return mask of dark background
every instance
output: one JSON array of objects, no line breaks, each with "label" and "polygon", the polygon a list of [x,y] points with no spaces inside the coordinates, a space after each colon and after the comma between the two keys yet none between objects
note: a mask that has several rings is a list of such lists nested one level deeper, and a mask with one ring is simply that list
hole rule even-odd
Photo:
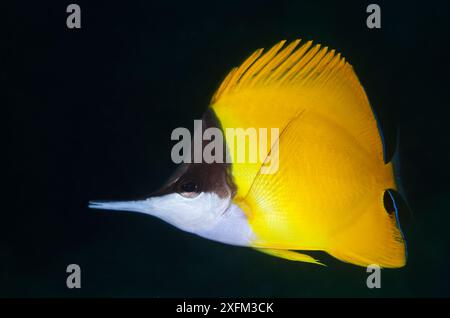
[{"label": "dark background", "polygon": [[[1,210],[0,271],[0,297],[71,297],[266,296],[289,297],[356,296],[361,297],[450,296],[449,181],[449,115],[450,1],[376,1],[382,8],[382,29],[370,30],[365,26],[367,2],[327,1],[78,1],[81,8],[81,29],[67,29],[66,22],[68,1],[18,1],[1,12],[6,35],[1,42],[1,77],[4,96],[1,109],[7,130],[3,153],[7,163],[3,167],[4,197]],[[322,253],[315,253],[328,267],[286,261],[261,254],[248,248],[239,248],[208,241],[180,231],[154,218],[137,214],[97,212],[86,208],[89,199],[128,199],[144,195],[156,189],[172,173],[170,132],[177,127],[192,127],[193,120],[201,116],[215,90],[232,66],[237,65],[257,48],[271,46],[282,39],[292,40],[299,37],[337,49],[352,63],[380,119],[390,152],[394,148],[396,126],[401,132],[402,179],[412,212],[404,226],[409,245],[409,261],[404,269],[382,271],[382,289],[367,289],[365,269],[340,262]],[[66,265],[78,263],[82,270],[82,289],[66,289]]]}]

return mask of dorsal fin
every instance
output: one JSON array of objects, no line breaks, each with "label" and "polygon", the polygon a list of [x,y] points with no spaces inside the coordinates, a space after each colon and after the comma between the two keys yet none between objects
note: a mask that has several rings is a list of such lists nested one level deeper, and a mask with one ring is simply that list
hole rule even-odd
[{"label": "dorsal fin", "polygon": [[327,47],[321,48],[320,44],[313,46],[311,40],[299,47],[300,39],[294,41],[281,50],[286,41],[281,41],[264,54],[262,49],[258,49],[239,66],[232,69],[212,98],[211,104],[213,104],[224,96],[239,90],[264,85],[297,85],[312,79],[319,80],[325,80],[335,71],[342,69],[352,72],[351,67],[342,57],[333,50],[329,51]]},{"label": "dorsal fin", "polygon": [[[295,117],[301,112],[315,112],[331,120],[352,136],[361,149],[371,157],[383,159],[383,148],[377,122],[364,90],[352,68],[339,53],[317,44],[316,46],[310,41],[300,45],[300,39],[286,45],[286,41],[281,41],[263,54],[263,49],[257,50],[238,67],[232,69],[212,98],[211,107],[219,119],[223,128],[276,127],[281,130]],[[258,164],[250,165],[233,165],[235,175],[242,176],[246,179],[238,192],[244,194],[250,185],[259,168]]]}]

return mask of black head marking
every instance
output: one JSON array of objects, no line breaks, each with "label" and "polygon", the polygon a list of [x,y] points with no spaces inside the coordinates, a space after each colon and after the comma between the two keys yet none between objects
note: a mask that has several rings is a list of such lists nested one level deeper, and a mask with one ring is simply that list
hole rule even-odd
[{"label": "black head marking", "polygon": [[[232,179],[231,169],[231,165],[227,163],[225,159],[226,151],[224,142],[224,148],[223,152],[224,156],[222,162],[204,163],[182,163],[161,189],[153,195],[160,195],[177,192],[187,197],[194,197],[201,192],[214,192],[220,197],[224,198],[229,196],[233,197],[236,191],[235,185]],[[220,122],[212,110],[208,109],[203,116],[202,121],[202,126],[203,132],[208,128],[213,127],[221,129]],[[209,141],[203,141],[203,149]]]}]

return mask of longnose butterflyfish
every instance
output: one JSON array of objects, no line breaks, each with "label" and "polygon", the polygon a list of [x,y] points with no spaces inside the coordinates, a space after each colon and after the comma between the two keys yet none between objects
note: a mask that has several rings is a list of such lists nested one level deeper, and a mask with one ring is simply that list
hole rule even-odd
[{"label": "longnose butterflyfish", "polygon": [[[158,217],[180,229],[208,239],[232,245],[250,247],[270,255],[286,259],[324,265],[307,252],[321,250],[342,261],[361,266],[374,264],[388,268],[398,268],[406,265],[406,244],[400,226],[395,195],[398,186],[393,160],[387,162],[380,127],[364,90],[350,64],[334,50],[308,42],[301,44],[299,39],[289,43],[281,41],[266,52],[260,49],[251,54],[240,66],[232,69],[217,90],[201,120],[203,133],[213,127],[223,132],[225,152],[228,160],[208,162],[183,162],[162,188],[145,199],[132,201],[90,201],[90,208],[139,212]],[[233,160],[229,154],[236,156],[237,141],[225,132],[237,128],[247,131],[252,128],[257,132],[276,129],[279,133],[269,141],[265,152],[255,160]],[[255,149],[247,145],[242,148],[247,155]],[[277,169],[267,172],[268,164]]]}]

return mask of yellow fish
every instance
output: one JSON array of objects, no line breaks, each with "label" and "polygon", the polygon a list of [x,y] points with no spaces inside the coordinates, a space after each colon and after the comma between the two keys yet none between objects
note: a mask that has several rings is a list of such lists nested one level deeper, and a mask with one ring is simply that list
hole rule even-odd
[{"label": "yellow fish", "polygon": [[[362,266],[376,264],[382,267],[399,268],[406,264],[406,246],[397,218],[397,207],[392,194],[397,188],[392,163],[384,163],[381,133],[367,97],[351,65],[333,50],[307,42],[302,45],[298,39],[287,45],[283,40],[263,54],[263,49],[257,50],[238,67],[232,69],[212,98],[211,103],[202,120],[204,133],[210,127],[219,127],[223,132],[237,128],[278,128],[279,134],[275,141],[271,140],[266,155],[253,162],[236,160],[237,147],[234,139],[225,137],[225,150],[232,150],[232,162],[184,163],[162,189],[146,200],[119,202],[90,202],[92,208],[141,212],[158,217],[186,231],[227,244],[252,247],[271,255],[291,260],[322,264],[308,254],[308,250],[324,251],[340,260]],[[273,173],[261,173],[269,157],[276,169]],[[245,151],[247,156],[252,150],[247,145]]]}]

